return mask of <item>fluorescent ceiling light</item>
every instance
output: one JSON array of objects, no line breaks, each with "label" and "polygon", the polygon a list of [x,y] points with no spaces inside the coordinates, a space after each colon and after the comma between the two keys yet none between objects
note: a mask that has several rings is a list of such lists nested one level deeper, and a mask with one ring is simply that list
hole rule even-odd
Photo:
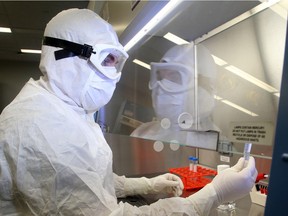
[{"label": "fluorescent ceiling light", "polygon": [[164,38],[178,45],[187,44],[189,44],[189,42],[169,32],[163,36]]},{"label": "fluorescent ceiling light", "polygon": [[7,33],[11,33],[11,29],[6,27],[0,27],[0,32]]},{"label": "fluorescent ceiling light", "polygon": [[134,59],[133,61],[134,63],[139,65],[150,70],[151,69],[150,65],[144,62],[137,59]]},{"label": "fluorescent ceiling light", "polygon": [[226,100],[216,95],[214,95],[214,98],[232,107],[241,111],[254,117],[257,116],[259,115],[257,114],[252,112],[236,104],[231,102],[231,101]]},{"label": "fluorescent ceiling light", "polygon": [[[274,93],[275,96],[280,96],[279,91],[275,88],[260,80],[238,68],[232,65],[229,65],[227,62],[220,58],[214,55],[212,55],[213,58],[216,64],[220,66],[225,66],[225,68],[226,69],[231,72],[240,77],[261,88],[271,93]],[[226,66],[224,65],[228,65]]]},{"label": "fluorescent ceiling light", "polygon": [[214,55],[212,55],[212,56],[214,60],[217,65],[222,66],[229,64],[228,63],[222,59],[221,59]]},{"label": "fluorescent ceiling light", "polygon": [[182,2],[182,0],[170,0],[152,19],[147,23],[146,24],[140,31],[136,33],[132,39],[124,46],[125,51],[127,51],[129,50],[137,43],[154,27],[168,15],[176,6]]},{"label": "fluorescent ceiling light", "polygon": [[214,95],[214,99],[220,100],[224,99],[216,95]]},{"label": "fluorescent ceiling light", "polygon": [[25,49],[21,49],[22,54],[23,53],[36,54],[41,54],[41,50],[26,49]]},{"label": "fluorescent ceiling light", "polygon": [[225,67],[226,69],[242,78],[246,80],[271,93],[277,93],[278,91],[278,90],[264,82],[254,77],[238,68],[234,66],[230,65],[230,66]]},{"label": "fluorescent ceiling light", "polygon": [[222,100],[222,102],[234,108],[239,110],[252,116],[258,116],[258,114],[252,112],[242,107],[227,100]]}]

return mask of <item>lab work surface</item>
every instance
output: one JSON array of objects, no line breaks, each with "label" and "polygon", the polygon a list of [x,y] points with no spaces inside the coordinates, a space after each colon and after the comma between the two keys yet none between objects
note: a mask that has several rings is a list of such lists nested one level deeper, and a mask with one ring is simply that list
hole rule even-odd
[{"label": "lab work surface", "polygon": [[[251,200],[250,195],[248,195],[243,198],[236,201],[235,204],[236,202],[235,210],[229,211],[225,211],[217,209],[212,209],[209,215],[210,216],[263,216],[264,214],[264,207],[260,205],[252,203]],[[132,205],[136,206],[149,205],[155,202],[160,199],[165,198],[167,198],[163,195],[159,194],[158,195],[132,196],[118,199],[118,201],[127,202]],[[186,198],[196,192],[195,190],[191,191],[184,190],[182,195],[180,196]]]},{"label": "lab work surface", "polygon": [[[181,145],[177,151],[171,150],[170,145],[165,145],[161,152],[155,151],[154,146],[155,141],[120,135],[110,134],[105,134],[105,137],[110,146],[113,153],[113,171],[119,175],[124,175],[127,177],[145,177],[150,178],[169,172],[179,175],[176,171],[189,165],[188,157],[196,155],[196,149],[189,146],[185,146]],[[216,209],[212,210],[209,215],[214,216],[230,215],[249,216],[260,216],[264,215],[264,207],[251,202],[250,194],[245,197],[236,201],[236,207],[234,211],[226,212]],[[150,205],[160,199],[167,198],[167,195],[159,194],[156,195],[134,196],[118,199],[119,202],[126,202],[134,206]],[[197,189],[185,190],[181,196],[185,198],[191,195],[197,191]],[[197,166],[200,166],[208,168],[215,170],[215,160],[213,166],[206,164],[201,164],[199,160]],[[212,179],[215,174],[213,172],[208,174]],[[204,158],[208,158],[207,154]]]}]

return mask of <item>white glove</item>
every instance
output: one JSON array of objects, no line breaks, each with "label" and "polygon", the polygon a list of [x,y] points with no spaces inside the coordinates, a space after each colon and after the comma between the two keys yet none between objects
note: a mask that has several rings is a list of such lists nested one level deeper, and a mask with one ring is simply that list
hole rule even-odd
[{"label": "white glove", "polygon": [[151,193],[164,193],[171,194],[171,193],[175,196],[179,196],[181,195],[184,188],[184,186],[182,180],[176,175],[168,173],[161,175],[150,179],[151,185]]},{"label": "white glove", "polygon": [[257,175],[257,171],[255,167],[255,161],[253,157],[250,157],[248,164],[244,168],[244,158],[240,158],[236,165],[230,168],[226,169],[216,176],[212,181],[199,191],[186,198],[191,204],[196,211],[198,215],[209,215],[210,210],[218,206],[223,203],[230,201],[234,201],[243,197],[249,193],[253,186],[255,182]]},{"label": "white glove", "polygon": [[182,193],[184,186],[181,179],[177,176],[173,174],[168,173],[149,179],[144,177],[140,178],[126,178],[125,180],[124,187],[124,191],[126,196],[140,194],[152,194],[163,193],[172,194],[175,196],[180,196]]},{"label": "white glove", "polygon": [[243,157],[238,160],[236,165],[230,168],[226,169],[219,174],[212,180],[211,184],[214,188],[217,195],[218,200],[219,204],[230,201],[234,201],[243,197],[249,193],[255,183],[256,178],[258,173],[255,167],[255,161],[253,157],[250,157],[247,165],[244,167],[244,159]]}]

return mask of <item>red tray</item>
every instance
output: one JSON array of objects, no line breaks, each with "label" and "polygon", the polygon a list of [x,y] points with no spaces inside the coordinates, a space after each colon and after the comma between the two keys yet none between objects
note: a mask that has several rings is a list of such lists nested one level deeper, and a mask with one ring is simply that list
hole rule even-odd
[{"label": "red tray", "polygon": [[190,171],[189,168],[190,167],[171,168],[170,167],[169,172],[177,175],[180,177],[184,185],[184,189],[188,190],[199,189],[203,187],[207,184],[211,182],[212,178],[210,177],[213,176],[217,175],[217,172],[214,170],[202,167],[198,165],[197,166],[197,172]]}]

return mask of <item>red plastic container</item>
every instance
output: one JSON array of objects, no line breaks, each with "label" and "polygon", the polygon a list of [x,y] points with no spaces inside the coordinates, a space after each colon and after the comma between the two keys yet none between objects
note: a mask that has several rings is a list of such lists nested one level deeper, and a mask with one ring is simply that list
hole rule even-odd
[{"label": "red plastic container", "polygon": [[169,172],[177,175],[180,177],[184,185],[184,189],[188,190],[199,189],[203,187],[207,184],[211,182],[212,179],[211,176],[213,177],[218,174],[217,173],[216,171],[211,169],[205,168],[201,166],[197,165],[197,172],[190,171],[189,168],[190,167],[171,168],[170,167]]}]

